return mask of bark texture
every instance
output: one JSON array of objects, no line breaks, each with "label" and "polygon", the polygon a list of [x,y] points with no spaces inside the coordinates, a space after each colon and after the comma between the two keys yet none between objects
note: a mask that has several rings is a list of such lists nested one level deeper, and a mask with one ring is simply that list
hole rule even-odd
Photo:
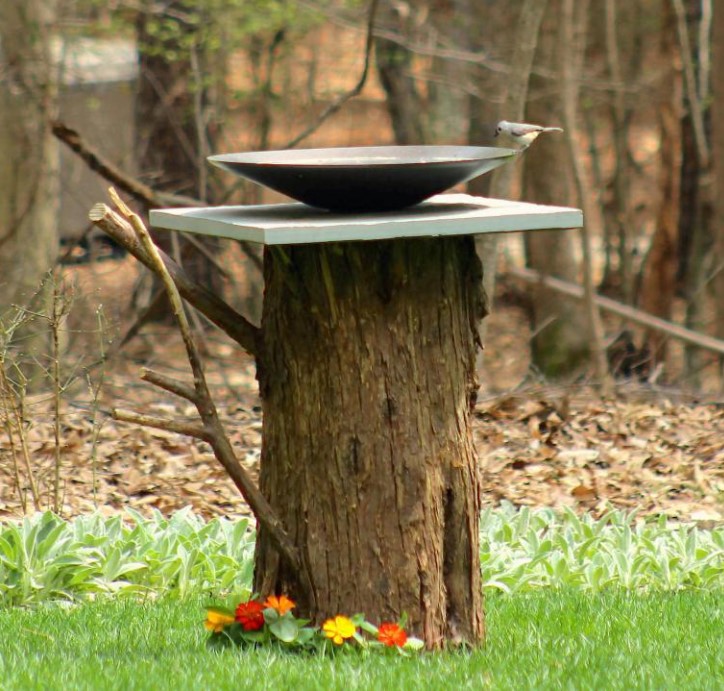
[{"label": "bark texture", "polygon": [[[542,286],[536,286],[532,293],[532,324],[534,335],[531,344],[533,361],[537,369],[547,377],[560,379],[579,373],[590,357],[588,319],[583,306]],[[540,137],[525,154],[522,197],[527,201],[546,204],[561,204],[574,197],[571,158],[564,138],[550,135]],[[554,276],[575,283],[579,283],[579,269],[575,254],[573,234],[559,231],[525,234],[525,244],[528,266],[543,274]],[[561,124],[562,80],[553,81],[534,75],[531,80],[532,97],[527,104],[525,122]],[[551,0],[542,23],[539,39],[536,65],[554,70],[561,64],[560,51],[564,50],[559,39],[560,19],[563,6],[561,0]]]},{"label": "bark texture", "polygon": [[[478,545],[479,481],[470,425],[471,405],[476,395],[475,364],[479,320],[486,314],[481,269],[471,237],[302,246],[266,249],[265,264],[264,341],[259,371],[264,417],[260,486],[302,554],[312,580],[313,600],[299,604],[315,621],[339,613],[364,612],[371,620],[394,620],[407,612],[410,628],[432,648],[451,642],[481,643],[484,631]],[[265,594],[275,592],[300,593],[299,583],[261,530],[257,543],[255,591]]]},{"label": "bark texture", "polygon": [[[208,176],[207,155],[216,150],[220,120],[219,67],[204,42],[197,22],[212,21],[206,14],[203,5],[189,0],[170,0],[162,6],[148,1],[142,4],[136,20],[136,38],[139,46],[140,74],[136,104],[135,130],[138,165],[144,180],[156,190],[197,198],[215,204],[220,196]],[[193,279],[219,294],[224,290],[220,272],[204,254],[214,256],[220,248],[218,237],[201,237],[195,243],[204,247],[204,253],[178,235],[178,246],[174,246],[171,233],[154,234],[155,242],[180,263]],[[165,316],[167,304],[163,301],[150,318]]]},{"label": "bark texture", "polygon": [[[681,123],[682,85],[681,63],[673,10],[669,7],[665,10],[661,30],[661,54],[668,57],[669,71],[663,90],[658,112],[661,141],[660,151],[661,169],[659,185],[662,195],[656,221],[656,227],[642,272],[639,305],[641,309],[653,315],[667,320],[671,319],[676,286],[679,242],[678,238],[681,164],[682,155],[680,131]],[[651,367],[666,359],[666,340],[660,333],[648,332],[645,337],[645,348],[650,355]]]},{"label": "bark texture", "polygon": [[[724,300],[720,298],[724,293],[724,70],[717,69],[712,71],[712,89],[713,93],[712,112],[712,158],[714,173],[713,195],[714,201],[713,241],[715,253],[713,288],[713,294],[720,297],[715,300],[716,335],[720,338],[724,338]],[[713,3],[712,49],[712,65],[724,65],[724,5],[720,3]],[[722,372],[724,375],[724,360],[722,360]],[[724,391],[724,383],[720,387]]]},{"label": "bark texture", "polygon": [[[0,5],[0,152],[0,297],[0,316],[14,304],[28,305],[39,288],[41,281],[55,261],[58,249],[57,219],[59,200],[58,173],[59,161],[57,144],[52,135],[48,122],[55,114],[57,99],[57,80],[50,53],[51,36],[56,14],[56,2],[32,0],[4,0]],[[33,350],[26,341],[26,350]]]}]

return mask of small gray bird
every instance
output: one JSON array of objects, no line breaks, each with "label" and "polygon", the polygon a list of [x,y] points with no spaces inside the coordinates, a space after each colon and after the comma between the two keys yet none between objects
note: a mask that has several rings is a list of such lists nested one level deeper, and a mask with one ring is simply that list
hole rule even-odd
[{"label": "small gray bird", "polygon": [[558,127],[545,127],[533,124],[519,123],[510,122],[503,120],[496,125],[495,137],[499,139],[501,144],[512,146],[512,148],[526,149],[541,133],[548,132],[562,132],[563,130]]}]

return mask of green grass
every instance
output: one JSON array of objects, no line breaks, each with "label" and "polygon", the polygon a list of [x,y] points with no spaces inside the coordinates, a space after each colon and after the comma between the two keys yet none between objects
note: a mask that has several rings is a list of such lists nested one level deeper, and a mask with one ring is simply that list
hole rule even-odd
[{"label": "green grass", "polygon": [[188,511],[145,518],[134,513],[106,518],[95,515],[64,521],[46,512],[18,522],[0,523],[0,691],[47,689],[353,689],[564,688],[587,689],[724,689],[724,527],[709,530],[658,520],[641,521],[631,514],[613,511],[600,519],[546,510],[516,510],[510,505],[485,512],[481,518],[481,565],[487,598],[488,643],[485,649],[467,653],[423,654],[407,658],[354,654],[329,658],[284,654],[272,651],[208,650],[205,645],[206,635],[202,625],[207,592],[214,600],[249,591],[255,533],[247,521],[216,520],[205,522]]},{"label": "green grass", "polygon": [[206,634],[202,627],[204,600],[196,597],[185,600],[164,598],[155,603],[135,604],[129,599],[88,602],[68,608],[57,605],[0,610],[0,688],[6,691],[33,689],[124,689],[387,689],[571,688],[580,689],[721,689],[724,684],[724,591],[692,591],[634,594],[619,588],[596,593],[573,590],[542,589],[512,596],[494,594],[487,601],[488,642],[485,649],[469,653],[422,654],[414,657],[344,655],[329,659],[277,653],[269,651],[209,650],[204,645]]}]

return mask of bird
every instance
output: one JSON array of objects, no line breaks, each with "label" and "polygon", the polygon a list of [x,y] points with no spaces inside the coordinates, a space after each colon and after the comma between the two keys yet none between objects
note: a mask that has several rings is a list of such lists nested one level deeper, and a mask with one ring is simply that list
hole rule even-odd
[{"label": "bird", "polygon": [[560,127],[546,127],[533,124],[508,122],[504,119],[497,124],[494,137],[499,138],[499,142],[507,144],[514,148],[521,150],[527,149],[540,134],[546,132],[564,132]]}]

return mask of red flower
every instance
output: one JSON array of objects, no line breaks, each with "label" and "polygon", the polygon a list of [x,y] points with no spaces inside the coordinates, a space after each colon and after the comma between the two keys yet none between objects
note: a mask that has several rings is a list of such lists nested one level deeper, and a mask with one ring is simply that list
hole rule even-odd
[{"label": "red flower", "polygon": [[261,629],[265,622],[263,614],[264,606],[257,601],[252,600],[238,604],[235,612],[235,620],[241,624],[242,628],[246,631],[255,631]]},{"label": "red flower", "polygon": [[377,636],[379,641],[385,645],[391,647],[396,646],[403,647],[407,641],[407,635],[404,629],[397,624],[393,623],[382,623],[379,627]]}]

